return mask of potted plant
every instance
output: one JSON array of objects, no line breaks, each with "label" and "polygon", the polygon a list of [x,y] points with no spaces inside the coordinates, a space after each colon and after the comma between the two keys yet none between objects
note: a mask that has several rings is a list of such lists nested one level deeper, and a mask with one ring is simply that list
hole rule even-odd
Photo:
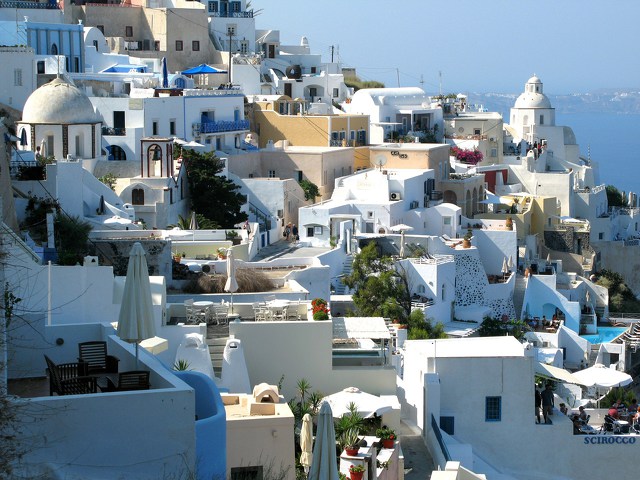
[{"label": "potted plant", "polygon": [[239,236],[238,232],[235,230],[230,230],[226,231],[226,238],[227,240],[231,240],[233,245],[237,245],[241,243],[241,239]]},{"label": "potted plant", "polygon": [[464,235],[462,244],[463,246],[463,248],[470,248],[471,246],[471,239],[473,235],[471,229],[468,229],[467,233]]},{"label": "potted plant", "polygon": [[358,465],[351,465],[349,468],[350,476],[351,480],[362,480],[365,470],[365,469],[364,465],[360,464]]},{"label": "potted plant", "polygon": [[218,248],[217,250],[217,254],[219,259],[226,259],[227,257],[227,249],[223,248]]},{"label": "potted plant", "polygon": [[348,456],[357,456],[359,451],[358,441],[359,443],[358,430],[355,428],[350,428],[343,433],[341,441]]},{"label": "potted plant", "polygon": [[513,221],[511,216],[508,216],[506,219],[505,226],[507,230],[513,230]]},{"label": "potted plant", "polygon": [[394,430],[387,427],[383,427],[376,430],[376,436],[381,439],[383,448],[393,448],[396,438],[396,434]]}]

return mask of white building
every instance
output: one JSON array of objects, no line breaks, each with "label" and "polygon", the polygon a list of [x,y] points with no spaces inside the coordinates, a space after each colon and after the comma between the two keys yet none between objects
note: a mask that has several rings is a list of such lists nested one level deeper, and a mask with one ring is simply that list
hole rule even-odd
[{"label": "white building", "polygon": [[438,139],[442,139],[443,125],[443,119],[442,108],[432,102],[430,97],[421,89],[416,87],[405,87],[401,88],[361,89],[354,93],[349,102],[342,104],[346,113],[369,115],[370,119],[370,144],[379,144],[394,140],[403,135],[423,136],[427,132],[435,133]]}]

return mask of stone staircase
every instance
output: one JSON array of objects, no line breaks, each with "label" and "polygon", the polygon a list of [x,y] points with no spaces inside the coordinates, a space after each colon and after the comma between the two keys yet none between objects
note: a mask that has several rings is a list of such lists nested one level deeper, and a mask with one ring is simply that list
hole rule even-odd
[{"label": "stone staircase", "polygon": [[516,278],[513,296],[513,301],[517,319],[520,317],[522,310],[525,292],[527,285],[528,279],[518,272],[516,272]]},{"label": "stone staircase", "polygon": [[343,268],[340,277],[340,279],[335,286],[335,295],[343,295],[348,293],[346,285],[342,282],[342,278],[351,274],[352,270],[353,256],[352,254],[348,254],[343,264]]},{"label": "stone staircase", "polygon": [[206,341],[209,349],[215,376],[221,379],[221,373],[224,349],[229,336],[229,329],[228,325],[209,325],[207,328],[207,337]]}]

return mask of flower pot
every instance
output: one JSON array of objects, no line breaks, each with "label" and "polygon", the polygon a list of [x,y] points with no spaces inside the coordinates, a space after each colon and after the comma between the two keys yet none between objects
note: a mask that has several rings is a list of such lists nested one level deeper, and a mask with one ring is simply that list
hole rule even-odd
[{"label": "flower pot", "polygon": [[365,472],[354,472],[350,471],[350,479],[353,480],[362,480],[364,473]]},{"label": "flower pot", "polygon": [[348,456],[357,456],[359,451],[359,448],[357,447],[345,447],[345,451]]},{"label": "flower pot", "polygon": [[391,449],[394,448],[394,443],[395,443],[394,439],[384,439],[383,438],[382,443],[383,448]]},{"label": "flower pot", "polygon": [[462,244],[463,248],[470,248],[471,246],[471,241],[467,239],[463,239],[463,240]]}]

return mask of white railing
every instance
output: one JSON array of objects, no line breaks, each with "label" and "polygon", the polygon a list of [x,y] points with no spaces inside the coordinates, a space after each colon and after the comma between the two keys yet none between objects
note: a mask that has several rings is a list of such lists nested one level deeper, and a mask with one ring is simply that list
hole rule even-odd
[{"label": "white railing", "polygon": [[438,255],[433,255],[429,257],[425,257],[411,258],[409,259],[411,263],[418,264],[424,264],[437,265],[446,263],[454,261],[454,256],[450,255],[436,254]]}]

